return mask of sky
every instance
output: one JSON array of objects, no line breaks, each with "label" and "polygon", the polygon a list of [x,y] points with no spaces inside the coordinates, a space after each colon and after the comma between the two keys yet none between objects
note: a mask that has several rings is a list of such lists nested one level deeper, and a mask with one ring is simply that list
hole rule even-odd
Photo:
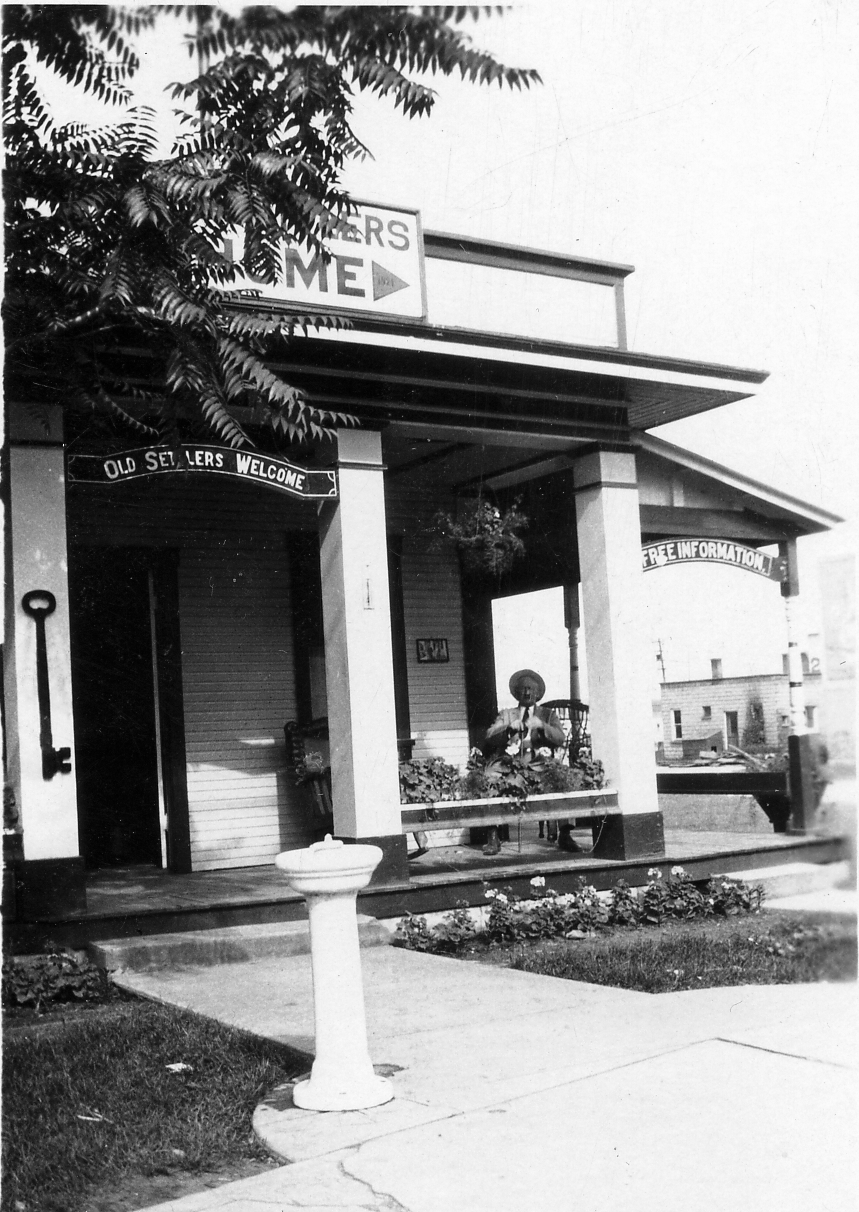
[{"label": "sky", "polygon": [[[764,4],[741,0],[704,4],[685,0],[518,4],[506,16],[477,22],[474,38],[507,62],[539,68],[544,86],[508,95],[442,82],[433,118],[420,125],[379,121],[378,107],[361,104],[358,125],[376,156],[348,175],[355,194],[420,207],[425,226],[635,265],[626,287],[631,349],[767,370],[771,375],[755,397],[653,431],[662,437],[848,519],[828,535],[800,541],[803,647],[817,646],[820,561],[855,549],[859,445],[854,402],[857,377],[857,248],[854,222],[859,200],[859,142],[855,137],[857,6],[811,0]],[[643,578],[657,690],[659,644],[669,681],[710,676],[710,658],[722,658],[725,676],[780,671],[787,636],[778,588],[736,570],[677,567]],[[496,607],[498,682],[502,700],[511,666],[536,664],[547,671],[548,696],[565,694],[560,594]]]},{"label": "sky", "polygon": [[[855,549],[858,509],[859,428],[854,418],[857,375],[859,144],[855,137],[858,5],[829,0],[758,3],[753,0],[554,0],[514,6],[468,27],[476,42],[512,65],[538,68],[544,84],[525,92],[480,88],[452,80],[437,81],[438,100],[431,118],[409,121],[375,98],[357,98],[354,125],[374,156],[347,169],[345,184],[358,198],[418,208],[425,227],[635,265],[626,287],[630,349],[770,371],[770,377],[754,397],[653,431],[658,435],[848,519],[831,534],[799,541],[803,635],[818,630],[819,563]],[[644,578],[648,630],[654,652],[660,642],[669,680],[709,676],[711,657],[721,657],[725,675],[779,671],[786,642],[782,601],[775,586],[731,569],[665,569]],[[557,594],[498,613],[499,685],[505,687],[510,666],[531,664],[563,671],[566,640]],[[169,55],[163,28],[144,50],[143,84],[153,101],[166,81],[188,73],[187,58]]]}]

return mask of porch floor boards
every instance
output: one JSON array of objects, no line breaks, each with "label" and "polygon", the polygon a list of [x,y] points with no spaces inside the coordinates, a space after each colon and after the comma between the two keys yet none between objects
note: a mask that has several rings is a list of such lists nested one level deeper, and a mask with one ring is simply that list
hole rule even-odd
[{"label": "porch floor boards", "polygon": [[[87,918],[114,918],[121,915],[188,912],[220,908],[302,903],[302,898],[288,888],[282,875],[272,865],[186,874],[175,874],[154,868],[136,866],[96,870],[87,874]],[[528,872],[553,870],[585,874],[630,865],[594,857],[590,852],[590,830],[575,830],[574,836],[583,849],[582,853],[562,852],[556,845],[538,838],[536,822],[525,822],[518,839],[516,827],[511,827],[511,837],[497,856],[484,856],[479,846],[460,845],[436,848],[410,862],[410,887],[497,878],[509,872],[518,876]],[[810,839],[768,832],[741,833],[665,830],[665,858],[646,860],[648,866],[695,862],[712,857],[803,850]]]}]

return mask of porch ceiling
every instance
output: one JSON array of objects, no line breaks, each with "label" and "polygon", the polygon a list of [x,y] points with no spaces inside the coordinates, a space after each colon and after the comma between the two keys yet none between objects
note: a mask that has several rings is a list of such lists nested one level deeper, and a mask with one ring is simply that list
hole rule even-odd
[{"label": "porch ceiling", "polygon": [[632,353],[628,351],[521,339],[478,331],[362,320],[349,330],[321,330],[291,341],[283,358],[272,362],[273,368],[305,389],[316,403],[355,412],[368,421],[408,421],[456,426],[505,423],[530,437],[548,433],[557,439],[617,440],[633,430],[648,428],[751,396],[767,376],[765,372]]},{"label": "porch ceiling", "polygon": [[510,435],[475,435],[469,440],[432,437],[398,425],[392,425],[383,431],[383,451],[389,478],[412,487],[439,489],[443,491],[467,494],[481,486],[497,489],[514,486],[569,467],[570,459],[565,453],[555,454],[539,444],[532,446],[522,437],[514,444]]}]

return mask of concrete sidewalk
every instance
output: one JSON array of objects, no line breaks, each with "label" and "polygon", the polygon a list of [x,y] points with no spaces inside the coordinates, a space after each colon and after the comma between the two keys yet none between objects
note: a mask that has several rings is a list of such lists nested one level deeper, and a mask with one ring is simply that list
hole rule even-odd
[{"label": "concrete sidewalk", "polygon": [[[159,1212],[245,1212],[277,1209],[404,1210],[408,1212],[522,1212],[526,1209],[629,1212],[687,1212],[691,1206],[760,1212],[852,1212],[856,1207],[856,986],[847,984],[741,987],[654,996],[538,976],[384,947],[362,951],[371,1056],[396,1089],[393,1103],[364,1112],[318,1113],[296,1109],[285,1086],[258,1108],[254,1126],[272,1150],[292,1165],[158,1206]],[[313,1019],[309,955],[217,967],[129,974],[119,979],[125,987],[313,1053]]]}]

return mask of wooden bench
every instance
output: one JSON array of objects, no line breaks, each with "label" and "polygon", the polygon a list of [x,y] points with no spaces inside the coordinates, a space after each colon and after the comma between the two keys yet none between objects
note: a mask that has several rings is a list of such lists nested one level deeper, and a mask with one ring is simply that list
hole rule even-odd
[{"label": "wooden bench", "polygon": [[791,812],[787,771],[767,771],[751,770],[745,766],[708,766],[677,768],[658,768],[657,773],[657,793],[699,795],[703,794],[750,795],[754,797],[770,821],[775,832],[785,832]]}]

